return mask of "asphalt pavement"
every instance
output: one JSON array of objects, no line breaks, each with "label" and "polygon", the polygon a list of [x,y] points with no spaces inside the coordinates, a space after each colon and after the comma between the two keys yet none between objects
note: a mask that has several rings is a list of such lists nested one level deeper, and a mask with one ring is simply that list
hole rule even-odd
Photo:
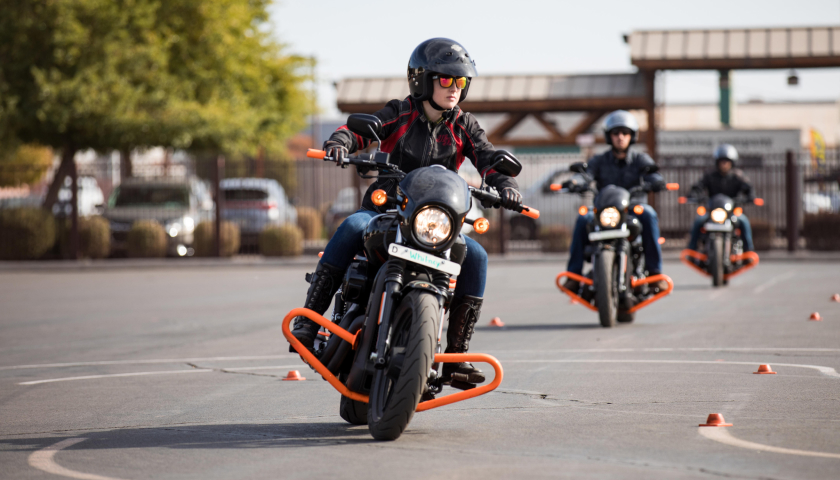
[{"label": "asphalt pavement", "polygon": [[[279,324],[284,314],[304,300],[306,265],[236,265],[214,270],[181,262],[152,268],[1,270],[0,281],[0,478],[166,479],[291,478],[742,478],[785,479],[840,478],[840,304],[829,299],[840,290],[838,263],[805,258],[795,262],[767,261],[721,288],[675,261],[666,262],[665,269],[677,286],[671,295],[638,312],[635,323],[602,330],[595,313],[573,304],[553,284],[561,261],[491,261],[486,301],[470,351],[494,355],[504,366],[504,380],[497,390],[477,398],[416,414],[403,436],[395,442],[374,442],[364,426],[350,426],[338,416],[339,395],[287,349]],[[699,427],[711,412],[722,414],[731,427]],[[291,370],[300,370],[306,381],[280,381]],[[754,375],[760,364],[769,364],[777,375]],[[506,327],[489,327],[492,317],[499,317]],[[823,321],[808,320],[817,311]]]}]

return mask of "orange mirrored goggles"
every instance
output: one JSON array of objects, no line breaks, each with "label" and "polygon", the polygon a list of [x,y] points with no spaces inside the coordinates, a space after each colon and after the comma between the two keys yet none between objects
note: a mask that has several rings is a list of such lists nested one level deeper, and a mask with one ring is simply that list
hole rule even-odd
[{"label": "orange mirrored goggles", "polygon": [[456,87],[463,90],[467,85],[469,78],[467,77],[456,77],[445,75],[436,75],[431,78],[438,80],[441,87],[448,88],[452,86],[454,81]]}]

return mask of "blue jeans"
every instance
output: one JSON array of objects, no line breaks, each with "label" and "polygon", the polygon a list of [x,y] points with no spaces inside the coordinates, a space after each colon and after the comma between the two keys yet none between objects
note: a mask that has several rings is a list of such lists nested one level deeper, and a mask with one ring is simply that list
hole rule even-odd
[{"label": "blue jeans", "polygon": [[[320,261],[342,269],[348,268],[356,253],[362,251],[364,246],[363,233],[370,219],[377,215],[376,212],[361,209],[345,219],[327,245]],[[466,254],[454,293],[455,298],[467,295],[478,297],[483,297],[486,282],[487,264],[487,253],[479,244],[472,239],[465,236],[466,246]]]},{"label": "blue jeans", "polygon": [[[642,241],[645,253],[645,263],[647,271],[653,274],[662,273],[662,260],[661,249],[658,241],[660,234],[657,213],[649,206],[645,206],[644,212],[640,215],[630,214],[637,217],[642,225]],[[576,222],[570,250],[570,257],[567,268],[570,273],[582,274],[585,248],[589,243],[586,227],[595,217],[591,212],[585,215],[579,216]]]},{"label": "blue jeans", "polygon": [[[754,251],[754,247],[751,230],[751,226],[748,219],[745,215],[736,216],[736,217],[743,236],[745,251]],[[704,216],[698,216],[693,225],[689,242],[687,249],[688,248],[696,251],[701,229],[708,220],[710,216],[706,215]]]}]

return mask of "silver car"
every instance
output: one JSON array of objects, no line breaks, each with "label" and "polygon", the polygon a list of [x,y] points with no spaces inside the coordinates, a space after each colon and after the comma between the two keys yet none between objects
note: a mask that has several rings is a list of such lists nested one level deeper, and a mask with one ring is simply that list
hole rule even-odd
[{"label": "silver car", "polygon": [[148,179],[133,178],[125,181],[113,191],[103,215],[109,221],[112,235],[112,251],[118,255],[126,250],[128,232],[136,220],[155,220],[163,226],[167,234],[168,242],[167,254],[173,256],[189,256],[193,254],[194,229],[199,223],[213,218],[214,207],[207,185],[197,178],[188,178],[174,179],[170,178]]},{"label": "silver car", "polygon": [[223,219],[237,224],[240,230],[242,247],[248,248],[256,246],[259,234],[268,226],[279,225],[286,223],[297,224],[297,211],[287,198],[283,188],[275,179],[251,178],[229,178],[221,181],[220,186],[224,194],[224,204],[222,212]]}]

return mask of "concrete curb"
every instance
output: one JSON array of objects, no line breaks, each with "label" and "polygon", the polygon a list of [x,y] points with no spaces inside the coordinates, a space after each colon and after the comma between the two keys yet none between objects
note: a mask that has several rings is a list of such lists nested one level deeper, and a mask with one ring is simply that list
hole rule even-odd
[{"label": "concrete curb", "polygon": [[[117,259],[72,261],[52,260],[42,261],[0,262],[0,273],[13,272],[63,272],[160,269],[207,268],[294,268],[302,267],[313,268],[317,262],[317,256],[309,254],[294,258],[271,258],[243,255],[230,259],[198,258],[184,259]],[[489,255],[489,265],[500,265],[545,263],[565,265],[568,260],[568,253],[524,253],[523,254]],[[802,251],[791,253],[784,251],[760,252],[761,262],[840,262],[840,252],[820,252]],[[669,250],[663,253],[663,260],[669,263],[679,261],[679,252]]]}]

